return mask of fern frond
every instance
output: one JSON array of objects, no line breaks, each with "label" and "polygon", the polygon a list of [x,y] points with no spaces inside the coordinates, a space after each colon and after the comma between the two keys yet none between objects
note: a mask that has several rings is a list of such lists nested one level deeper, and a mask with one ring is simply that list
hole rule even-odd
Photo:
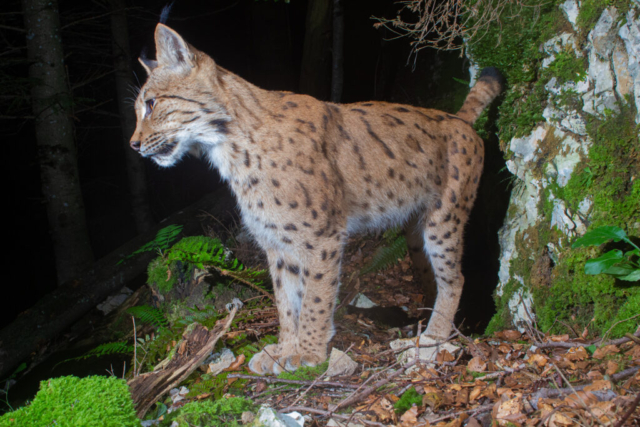
[{"label": "fern frond", "polygon": [[371,261],[360,270],[360,275],[366,274],[384,269],[393,264],[397,263],[399,259],[403,259],[407,251],[407,244],[405,236],[401,235],[394,240],[389,246],[385,245],[378,248]]},{"label": "fern frond", "polygon": [[128,308],[126,312],[132,315],[144,323],[151,324],[157,327],[167,327],[169,323],[162,312],[154,307],[144,305],[142,306],[136,306]]},{"label": "fern frond", "polygon": [[132,253],[119,260],[117,264],[121,264],[125,260],[131,258],[140,253],[151,251],[163,251],[169,248],[169,245],[175,240],[182,230],[184,226],[172,224],[159,230],[153,240],[148,242]]},{"label": "fern frond", "polygon": [[72,361],[82,360],[93,357],[99,357],[107,355],[116,354],[128,354],[133,353],[134,347],[126,342],[111,342],[109,343],[104,343],[100,345],[95,348],[90,350],[82,355],[77,357],[64,360],[56,364],[54,368],[60,364]]}]

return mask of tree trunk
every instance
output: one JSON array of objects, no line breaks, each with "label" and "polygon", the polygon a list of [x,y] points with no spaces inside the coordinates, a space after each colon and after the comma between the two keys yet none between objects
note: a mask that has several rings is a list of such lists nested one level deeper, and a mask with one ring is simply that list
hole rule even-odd
[{"label": "tree trunk", "polygon": [[331,46],[331,13],[332,9],[330,0],[309,0],[306,21],[306,28],[300,78],[300,91],[322,100],[330,99],[330,59],[329,54]]},{"label": "tree trunk", "polygon": [[127,99],[133,96],[134,83],[129,44],[129,38],[125,0],[110,0],[111,20],[112,46],[114,61],[117,96],[117,103],[121,122],[123,142],[125,147],[125,158],[132,204],[132,212],[138,233],[143,233],[151,229],[154,223],[148,196],[147,179],[143,159],[135,151],[130,149],[129,140],[135,129],[136,121],[136,116],[131,104]]},{"label": "tree trunk", "polygon": [[62,283],[78,276],[82,271],[91,266],[93,255],[88,236],[84,208],[78,175],[74,128],[70,117],[73,103],[72,95],[67,81],[60,30],[57,0],[22,0],[24,15],[28,56],[30,62],[29,75],[33,85],[31,90],[32,106],[35,118],[35,127],[43,193],[47,206],[48,220],[54,246],[58,283]]},{"label": "tree trunk", "polygon": [[332,75],[331,96],[330,98],[331,102],[339,103],[341,100],[344,81],[343,65],[344,59],[344,51],[343,47],[344,43],[344,14],[342,0],[333,0],[333,20],[332,43]]},{"label": "tree trunk", "polygon": [[224,187],[206,196],[196,203],[169,217],[154,229],[133,239],[98,261],[77,280],[65,283],[50,294],[44,297],[23,313],[9,325],[0,331],[0,378],[6,377],[18,364],[40,346],[44,346],[48,341],[54,338],[83,316],[96,305],[146,271],[148,263],[158,255],[153,252],[145,252],[119,265],[119,261],[153,239],[159,229],[170,224],[183,224],[183,236],[202,234],[202,224],[197,215],[204,211],[210,213],[223,222],[229,219],[234,213],[235,200],[229,193],[228,188]]}]

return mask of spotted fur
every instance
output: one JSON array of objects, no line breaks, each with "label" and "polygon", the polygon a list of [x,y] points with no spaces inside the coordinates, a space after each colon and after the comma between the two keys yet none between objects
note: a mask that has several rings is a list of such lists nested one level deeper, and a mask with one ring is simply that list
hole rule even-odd
[{"label": "spotted fur", "polygon": [[495,70],[484,71],[457,115],[405,105],[377,102],[339,105],[320,101],[308,96],[260,89],[214,63],[210,57],[187,44],[176,32],[159,23],[155,32],[157,61],[142,60],[149,76],[136,101],[137,126],[130,146],[163,167],[173,166],[187,153],[201,155],[217,168],[237,197],[244,224],[268,256],[281,327],[279,341],[252,358],[249,368],[258,373],[277,373],[323,362],[327,355],[327,345],[334,332],[333,318],[344,245],[350,233],[381,229],[413,220],[420,227],[414,231],[432,265],[437,285],[435,309],[425,333],[437,337],[449,336],[464,282],[460,267],[464,227],[471,209],[482,170],[484,151],[483,142],[471,125],[501,89]]}]

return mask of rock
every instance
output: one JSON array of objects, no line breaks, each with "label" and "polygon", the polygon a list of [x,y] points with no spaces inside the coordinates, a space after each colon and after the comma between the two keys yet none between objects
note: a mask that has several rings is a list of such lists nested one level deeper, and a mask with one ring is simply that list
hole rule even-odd
[{"label": "rock", "polygon": [[[509,311],[512,317],[512,323],[520,332],[524,332],[527,330],[526,325],[533,323],[535,319],[533,307],[533,300],[531,295],[525,288],[521,288],[514,292],[508,303]],[[519,282],[523,283],[522,279],[520,278]]]},{"label": "rock", "polygon": [[355,296],[353,300],[351,301],[350,305],[354,306],[358,308],[371,308],[379,306],[373,302],[367,297],[364,294],[360,293],[359,294]]},{"label": "rock", "polygon": [[328,365],[328,368],[325,374],[326,376],[330,377],[334,376],[351,375],[354,373],[358,366],[358,364],[354,361],[345,353],[339,350],[334,347],[331,352]]},{"label": "rock", "polygon": [[304,427],[304,419],[299,413],[295,412],[288,414],[279,414],[272,408],[266,405],[262,405],[256,418],[251,425],[254,427]]},{"label": "rock", "polygon": [[576,225],[572,219],[569,211],[566,207],[563,200],[558,199],[553,199],[554,204],[550,227],[557,226],[558,230],[564,234],[569,236],[573,235],[573,231],[576,227]]},{"label": "rock", "polygon": [[117,294],[109,297],[102,303],[97,305],[97,309],[101,311],[105,315],[106,315],[121,305],[133,292],[132,290],[125,286],[120,289]]},{"label": "rock", "polygon": [[189,389],[187,389],[187,388],[183,386],[178,389],[178,388],[171,389],[169,392],[172,403],[174,404],[184,399],[184,397],[189,393]]},{"label": "rock", "polygon": [[[405,351],[399,354],[397,359],[401,365],[405,365],[416,358],[416,340],[419,339],[419,345],[434,345],[431,347],[419,347],[419,359],[422,363],[427,364],[436,360],[438,353],[445,350],[454,355],[460,350],[460,347],[454,345],[448,342],[445,342],[440,344],[434,339],[424,335],[421,335],[416,338],[400,339],[392,341],[390,344],[391,349],[396,350],[406,349]],[[410,372],[419,369],[415,366],[407,371]]]},{"label": "rock", "polygon": [[249,411],[243,411],[241,415],[241,420],[242,424],[249,424],[253,422],[255,420],[256,416],[255,414]]},{"label": "rock", "polygon": [[634,84],[633,79],[629,71],[629,60],[628,55],[623,43],[617,40],[612,55],[612,63],[614,75],[615,75],[616,83],[615,89],[618,95],[623,99],[628,95],[633,94]]},{"label": "rock", "polygon": [[205,361],[203,365],[206,369],[208,373],[214,376],[218,374],[230,366],[236,359],[232,351],[227,348],[223,348],[221,352],[210,355]]},{"label": "rock", "polygon": [[624,43],[628,60],[628,69],[629,75],[633,82],[633,89],[636,108],[638,113],[636,117],[636,123],[640,123],[640,20],[634,18],[635,11],[632,8],[627,15],[627,22],[619,29],[618,34]]},{"label": "rock", "polygon": [[582,57],[582,52],[578,48],[575,36],[571,33],[563,33],[555,37],[554,37],[543,44],[542,50],[549,55],[548,57],[543,59],[542,68],[547,68],[555,59],[555,54],[564,51],[568,48],[571,48],[577,57]]},{"label": "rock", "polygon": [[606,109],[612,110],[616,112],[620,110],[616,104],[617,100],[614,91],[614,78],[610,60],[612,54],[615,46],[617,29],[615,25],[618,14],[615,8],[610,7],[604,10],[593,30],[589,33],[588,40],[591,46],[589,54],[589,78],[593,83],[593,89],[583,96],[584,107],[584,111],[594,115],[604,113]]},{"label": "rock", "polygon": [[567,19],[571,24],[574,30],[578,30],[576,25],[579,12],[579,6],[575,0],[568,0],[559,6],[566,15]]}]

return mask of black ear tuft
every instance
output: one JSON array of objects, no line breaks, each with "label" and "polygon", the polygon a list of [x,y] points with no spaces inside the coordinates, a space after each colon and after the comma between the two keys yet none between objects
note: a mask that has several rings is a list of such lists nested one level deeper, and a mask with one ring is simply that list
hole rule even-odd
[{"label": "black ear tuft", "polygon": [[168,20],[169,15],[173,6],[175,2],[173,0],[172,2],[164,6],[161,12],[159,20],[159,23],[166,24]]}]

